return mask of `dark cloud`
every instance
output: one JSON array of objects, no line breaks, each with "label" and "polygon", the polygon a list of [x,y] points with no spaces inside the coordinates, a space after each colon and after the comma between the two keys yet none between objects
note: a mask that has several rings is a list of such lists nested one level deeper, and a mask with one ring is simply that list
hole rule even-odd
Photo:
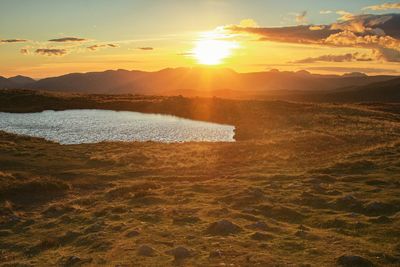
[{"label": "dark cloud", "polygon": [[399,51],[395,49],[383,48],[379,48],[374,50],[374,56],[379,60],[381,60],[389,62],[400,62],[400,51]]},{"label": "dark cloud", "polygon": [[140,47],[137,49],[141,50],[150,51],[155,49],[152,47]]},{"label": "dark cloud", "polygon": [[293,43],[318,44],[333,34],[341,32],[338,30],[332,30],[328,27],[319,28],[318,30],[312,28],[312,26],[300,25],[301,26],[281,27],[272,28],[252,27],[230,26],[229,25],[226,29],[236,33],[248,33],[258,35],[260,36],[260,41],[273,41]]},{"label": "dark cloud", "polygon": [[390,69],[384,68],[360,68],[354,67],[356,68],[350,67],[340,67],[328,66],[325,66],[321,67],[307,67],[307,70],[326,71],[333,72],[348,73],[355,72],[374,73],[392,73],[396,74],[400,72],[392,68]]},{"label": "dark cloud", "polygon": [[311,57],[291,62],[292,63],[297,63],[301,64],[306,63],[327,62],[342,62],[363,61],[371,61],[374,59],[365,55],[362,55],[358,53],[346,53],[348,54],[338,55],[324,55],[317,57]]},{"label": "dark cloud", "polygon": [[88,39],[72,37],[66,37],[62,38],[52,39],[48,40],[51,42],[83,42],[88,41]]},{"label": "dark cloud", "polygon": [[16,43],[27,42],[27,40],[23,39],[3,39],[5,40],[0,40],[0,43]]},{"label": "dark cloud", "polygon": [[102,48],[106,48],[108,47],[115,48],[119,46],[115,44],[111,44],[111,43],[109,44],[98,44],[89,46],[86,48],[92,51],[95,51]]},{"label": "dark cloud", "polygon": [[305,44],[315,44],[327,46],[355,47],[376,49],[385,48],[389,49],[400,50],[400,14],[370,15],[362,15],[356,16],[345,11],[342,15],[342,21],[328,25],[305,25],[286,27],[265,28],[261,27],[245,27],[238,25],[225,26],[225,29],[234,33],[245,33],[257,35],[260,41],[270,41]]},{"label": "dark cloud", "polygon": [[26,55],[30,54],[30,51],[27,49],[20,49],[20,53]]},{"label": "dark cloud", "polygon": [[37,54],[48,56],[62,56],[66,54],[68,52],[64,49],[49,49],[46,48],[42,49],[36,49],[35,52]]}]

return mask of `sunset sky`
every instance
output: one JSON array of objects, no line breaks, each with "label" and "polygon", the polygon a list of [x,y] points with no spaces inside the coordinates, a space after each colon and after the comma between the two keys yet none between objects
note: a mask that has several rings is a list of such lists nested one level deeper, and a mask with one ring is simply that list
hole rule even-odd
[{"label": "sunset sky", "polygon": [[109,69],[133,69],[154,71],[169,67],[184,67],[207,66],[228,67],[240,72],[264,71],[270,69],[291,70],[295,71],[305,69],[315,73],[340,73],[358,71],[374,74],[400,74],[400,2],[368,0],[332,0],[328,1],[306,0],[284,0],[280,1],[258,0],[245,1],[240,0],[106,0],[0,0],[0,75],[6,77],[20,74],[38,78],[58,75],[73,72],[99,71]]}]

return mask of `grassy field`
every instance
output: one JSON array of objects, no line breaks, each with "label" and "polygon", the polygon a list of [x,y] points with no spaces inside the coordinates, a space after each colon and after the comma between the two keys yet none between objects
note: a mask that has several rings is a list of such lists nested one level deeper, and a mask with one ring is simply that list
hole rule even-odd
[{"label": "grassy field", "polygon": [[[2,91],[0,95],[0,111],[26,112],[46,109],[99,108],[173,114],[189,118],[235,124],[237,143],[194,143],[166,144],[149,142],[143,143],[106,143],[63,146],[40,139],[0,133],[0,266],[167,266],[171,265],[190,266],[335,266],[339,264],[346,266],[400,266],[400,104],[351,104],[343,105],[209,99],[189,99],[178,97],[101,96],[59,95],[32,92]],[[367,265],[348,265],[352,259]],[[340,257],[345,256],[361,256],[362,258]]]}]

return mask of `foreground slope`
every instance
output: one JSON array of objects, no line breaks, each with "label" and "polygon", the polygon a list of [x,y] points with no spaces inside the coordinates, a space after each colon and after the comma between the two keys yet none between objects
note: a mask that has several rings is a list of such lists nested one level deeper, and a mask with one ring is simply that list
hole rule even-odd
[{"label": "foreground slope", "polygon": [[[329,266],[354,260],[377,265],[398,266],[400,262],[400,129],[399,105],[322,105],[278,102],[181,99],[168,106],[170,99],[130,97],[123,100],[109,96],[88,99],[52,96],[52,102],[58,99],[63,108],[87,105],[110,107],[120,105],[126,109],[175,113],[201,107],[203,112],[210,111],[208,119],[234,122],[241,137],[237,143],[186,143],[180,144],[140,143],[109,143],[63,146],[38,139],[0,133],[0,212],[0,261],[5,266],[63,265],[112,266],[166,266],[170,265],[197,266]],[[222,105],[222,113],[215,111],[214,101]],[[194,112],[185,114],[190,117],[200,116]]]}]

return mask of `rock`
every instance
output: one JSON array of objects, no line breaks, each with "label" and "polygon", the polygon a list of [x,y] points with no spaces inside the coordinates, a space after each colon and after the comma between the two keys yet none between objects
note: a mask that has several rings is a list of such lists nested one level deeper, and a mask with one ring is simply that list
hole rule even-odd
[{"label": "rock", "polygon": [[76,256],[68,256],[70,257],[63,258],[60,265],[64,267],[75,267],[80,266],[84,264],[90,263],[93,260],[91,259],[82,259]]},{"label": "rock", "polygon": [[178,247],[171,250],[167,251],[167,254],[174,256],[174,259],[177,261],[182,260],[186,258],[191,257],[191,253],[192,254],[187,248],[183,247]]},{"label": "rock", "polygon": [[147,245],[143,245],[138,248],[137,253],[139,256],[150,257],[155,256],[156,252],[153,248]]},{"label": "rock", "polygon": [[273,236],[263,233],[257,232],[255,232],[255,233],[251,235],[251,239],[259,241],[265,241],[269,240],[273,238]]},{"label": "rock", "polygon": [[338,266],[347,267],[371,267],[376,266],[370,261],[362,257],[353,255],[343,255],[337,259],[337,264]]},{"label": "rock", "polygon": [[124,235],[127,237],[131,237],[129,238],[134,237],[135,237],[139,235],[140,233],[140,232],[136,230],[133,230],[128,232]]},{"label": "rock", "polygon": [[395,212],[396,210],[396,208],[391,204],[380,202],[372,202],[370,203],[369,203],[364,206],[364,210],[365,214],[370,215],[374,215],[378,216],[379,215],[389,215]]},{"label": "rock", "polygon": [[215,222],[210,225],[207,229],[206,231],[208,234],[215,235],[220,235],[224,236],[232,234],[236,234],[242,231],[241,227],[227,220],[220,220],[222,221]]},{"label": "rock", "polygon": [[209,255],[210,258],[220,258],[222,257],[222,253],[221,250],[213,250],[215,251],[211,251]]}]

